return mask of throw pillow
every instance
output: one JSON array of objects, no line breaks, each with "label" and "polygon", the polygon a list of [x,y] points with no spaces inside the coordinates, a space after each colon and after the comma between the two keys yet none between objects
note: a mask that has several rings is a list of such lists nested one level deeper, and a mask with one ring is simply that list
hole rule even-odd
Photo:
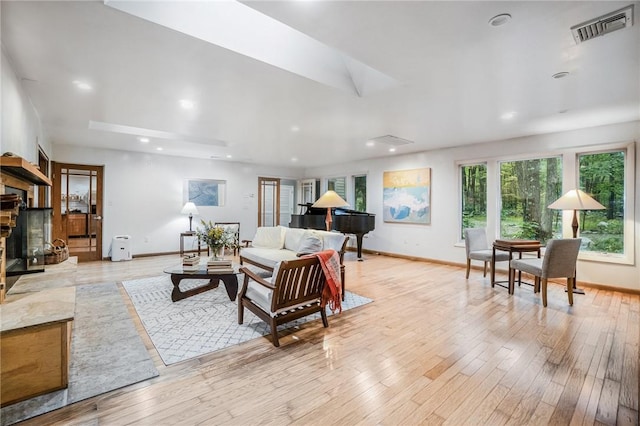
[{"label": "throw pillow", "polygon": [[307,230],[304,234],[299,247],[297,255],[299,257],[304,255],[318,252],[323,250],[323,243],[321,238],[315,233]]},{"label": "throw pillow", "polygon": [[252,247],[265,248],[282,249],[284,246],[284,228],[279,226],[274,227],[261,227],[257,228],[256,233],[252,241]]}]

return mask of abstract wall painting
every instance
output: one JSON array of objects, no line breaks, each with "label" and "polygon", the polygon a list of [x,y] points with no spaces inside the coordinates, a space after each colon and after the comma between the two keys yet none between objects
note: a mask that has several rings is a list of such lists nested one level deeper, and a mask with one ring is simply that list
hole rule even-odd
[{"label": "abstract wall painting", "polygon": [[431,168],[423,168],[421,169],[383,172],[383,218],[384,222],[408,223],[418,224],[430,224],[431,220],[430,203],[431,181]]},{"label": "abstract wall painting", "polygon": [[186,198],[185,202],[189,201],[193,202],[196,206],[224,206],[226,181],[222,180],[196,179],[187,179],[185,183],[184,193]]}]

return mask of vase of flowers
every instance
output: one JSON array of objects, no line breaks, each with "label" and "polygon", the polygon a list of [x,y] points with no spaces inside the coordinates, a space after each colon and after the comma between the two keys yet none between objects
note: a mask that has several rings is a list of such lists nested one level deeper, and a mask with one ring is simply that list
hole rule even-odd
[{"label": "vase of flowers", "polygon": [[224,257],[224,252],[225,248],[234,249],[237,243],[234,234],[225,230],[222,226],[216,226],[210,221],[201,220],[202,228],[196,229],[196,234],[200,240],[205,242],[211,251],[214,259],[220,259]]}]

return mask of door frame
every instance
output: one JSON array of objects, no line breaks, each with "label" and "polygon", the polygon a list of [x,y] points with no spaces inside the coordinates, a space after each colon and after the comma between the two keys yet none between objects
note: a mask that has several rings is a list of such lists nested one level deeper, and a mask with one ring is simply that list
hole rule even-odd
[{"label": "door frame", "polygon": [[275,185],[276,192],[274,198],[274,212],[273,212],[275,224],[276,226],[280,224],[280,178],[264,177],[258,177],[258,227],[265,226],[262,219],[263,215],[263,190],[266,184]]},{"label": "door frame", "polygon": [[52,161],[52,167],[53,171],[52,180],[53,184],[52,189],[51,200],[53,209],[52,228],[52,239],[62,239],[68,243],[69,242],[66,219],[64,221],[61,212],[61,185],[62,169],[68,169],[94,171],[96,172],[96,209],[95,213],[89,211],[87,215],[87,221],[93,221],[95,226],[96,242],[95,250],[86,252],[80,251],[75,253],[70,250],[70,254],[78,257],[78,261],[91,261],[102,260],[102,245],[103,237],[102,233],[103,213],[103,190],[104,166],[100,165],[86,165],[67,163],[63,163]]}]

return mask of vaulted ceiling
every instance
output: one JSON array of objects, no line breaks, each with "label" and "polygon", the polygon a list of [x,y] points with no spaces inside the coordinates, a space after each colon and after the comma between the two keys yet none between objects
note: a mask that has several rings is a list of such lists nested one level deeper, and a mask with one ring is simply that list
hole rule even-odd
[{"label": "vaulted ceiling", "polygon": [[[503,2],[367,1],[195,2],[1,1],[1,45],[40,116],[45,131],[53,143],[290,166],[322,165],[635,120],[640,119],[640,25],[635,25],[577,44],[570,27],[632,4],[637,22],[640,2]],[[370,140],[387,134],[409,141],[390,153],[391,144]],[[501,13],[512,16],[504,25],[492,26],[488,20]],[[560,72],[570,73],[563,78],[551,77]]]}]

